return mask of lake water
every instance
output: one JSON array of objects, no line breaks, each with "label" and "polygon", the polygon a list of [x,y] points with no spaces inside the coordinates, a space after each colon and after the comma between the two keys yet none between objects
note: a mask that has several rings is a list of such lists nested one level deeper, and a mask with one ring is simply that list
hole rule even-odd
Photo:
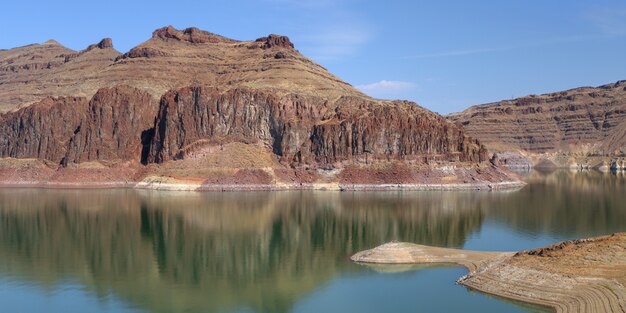
[{"label": "lake water", "polygon": [[466,269],[447,266],[414,267],[408,272],[404,266],[373,268],[354,264],[348,259],[351,254],[393,240],[440,246],[481,250],[510,251],[534,248],[563,240],[626,231],[625,177],[611,174],[559,171],[548,174],[536,172],[527,175],[528,186],[516,191],[410,192],[339,192],[321,191],[208,193],[123,190],[68,190],[0,189],[0,304],[2,312],[397,312],[528,312],[542,309],[491,297],[455,284],[455,280],[466,273]]}]

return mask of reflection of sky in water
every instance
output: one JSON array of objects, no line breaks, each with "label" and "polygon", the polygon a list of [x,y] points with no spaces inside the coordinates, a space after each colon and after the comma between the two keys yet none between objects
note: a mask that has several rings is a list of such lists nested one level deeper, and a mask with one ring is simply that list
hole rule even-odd
[{"label": "reflection of sky in water", "polygon": [[480,231],[470,233],[467,237],[463,248],[468,250],[491,251],[513,251],[526,250],[548,245],[552,244],[563,239],[547,234],[533,234],[522,230],[510,228],[505,225],[488,220],[482,223]]},{"label": "reflection of sky in water", "polygon": [[301,313],[328,312],[392,312],[396,313],[409,312],[527,312],[521,308],[506,302],[496,300],[476,292],[472,292],[465,288],[455,285],[455,280],[468,272],[462,268],[435,268],[431,269],[388,274],[370,272],[360,275],[342,276],[335,279],[327,286],[312,293],[296,304],[293,311]]},{"label": "reflection of sky in water", "polygon": [[532,172],[527,178],[531,185],[516,191],[486,192],[282,192],[208,193],[119,190],[0,190],[0,300],[6,312],[130,312],[136,307],[152,312],[445,312],[464,310],[468,312],[513,312],[523,310],[519,306],[470,291],[453,283],[466,270],[459,268],[421,269],[403,273],[383,274],[349,262],[346,258],[353,253],[393,240],[477,250],[512,251],[543,246],[557,241],[626,230],[626,204],[623,200],[624,178],[588,172],[579,174],[561,172],[545,175]]},{"label": "reflection of sky in water", "polygon": [[114,295],[110,294],[99,297],[84,289],[84,286],[78,283],[66,281],[62,281],[49,286],[43,287],[33,282],[10,279],[0,277],[0,299],[2,312],[62,312],[69,313],[100,312],[120,312],[131,313],[147,312],[139,309],[132,309]]}]

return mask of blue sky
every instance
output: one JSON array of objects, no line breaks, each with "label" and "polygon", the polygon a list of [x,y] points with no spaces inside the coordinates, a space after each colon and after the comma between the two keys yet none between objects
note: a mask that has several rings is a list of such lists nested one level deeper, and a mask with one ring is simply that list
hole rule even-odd
[{"label": "blue sky", "polygon": [[3,17],[0,21],[0,48],[5,49],[54,39],[73,49],[82,49],[104,37],[112,37],[115,48],[123,52],[148,39],[154,29],[167,25],[183,28],[193,26],[236,39],[250,40],[272,33],[288,35],[299,50],[343,79],[375,97],[410,100],[442,114],[459,111],[471,105],[583,86],[594,86],[626,79],[626,1],[527,0],[523,1],[369,1],[347,0],[169,1],[24,1],[10,0],[3,3]]}]

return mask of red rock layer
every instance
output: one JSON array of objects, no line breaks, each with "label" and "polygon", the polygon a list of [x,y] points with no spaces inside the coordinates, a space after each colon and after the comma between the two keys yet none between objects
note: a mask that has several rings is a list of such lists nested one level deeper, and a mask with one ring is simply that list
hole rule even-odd
[{"label": "red rock layer", "polygon": [[434,159],[478,162],[486,160],[486,150],[476,141],[466,137],[461,129],[440,116],[409,102],[399,101],[377,101],[347,96],[331,101],[311,96],[307,97],[291,94],[279,97],[270,92],[246,89],[235,89],[224,91],[214,88],[192,87],[170,92],[163,96],[155,125],[155,131],[147,161],[159,163],[170,160],[184,158],[187,153],[199,148],[208,141],[233,140],[249,142],[261,142],[270,147],[282,162],[294,165],[305,164],[316,164],[324,166],[349,161],[359,161],[365,163],[376,160],[403,160],[421,163]]},{"label": "red rock layer", "polygon": [[48,98],[36,104],[0,116],[0,156],[16,158],[36,158],[66,165],[70,162],[78,163],[83,161],[100,160],[139,160],[142,148],[142,134],[146,134],[152,126],[157,107],[148,94],[133,88],[121,86],[113,88],[100,89],[89,102],[85,98],[75,97]]},{"label": "red rock layer", "polygon": [[77,130],[86,113],[87,103],[86,99],[78,97],[63,97],[59,98],[47,98],[37,104],[0,116],[0,156],[16,158],[36,158],[59,162],[65,155],[67,145],[70,139]]},{"label": "red rock layer", "polygon": [[113,88],[104,88],[99,90],[90,101],[85,117],[69,143],[67,153],[63,161],[65,165],[69,162],[79,163],[83,161],[100,160],[139,160],[143,149],[142,138],[147,141],[154,122],[157,106],[150,95],[137,89],[125,86]]}]

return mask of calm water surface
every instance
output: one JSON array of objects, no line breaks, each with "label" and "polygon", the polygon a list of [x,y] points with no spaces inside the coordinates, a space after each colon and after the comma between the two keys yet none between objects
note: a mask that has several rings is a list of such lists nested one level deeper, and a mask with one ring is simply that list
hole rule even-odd
[{"label": "calm water surface", "polygon": [[516,191],[486,192],[277,192],[207,193],[122,190],[66,190],[0,189],[0,305],[3,312],[458,312],[524,312],[542,310],[473,292],[453,282],[467,270],[453,267],[415,267],[408,271],[403,266],[374,268],[353,264],[347,259],[351,254],[394,239],[437,246],[484,250],[516,250],[532,248],[563,240],[626,230],[625,180],[623,176],[588,172],[576,173],[560,171],[548,174],[533,172],[527,176],[528,186]]}]

